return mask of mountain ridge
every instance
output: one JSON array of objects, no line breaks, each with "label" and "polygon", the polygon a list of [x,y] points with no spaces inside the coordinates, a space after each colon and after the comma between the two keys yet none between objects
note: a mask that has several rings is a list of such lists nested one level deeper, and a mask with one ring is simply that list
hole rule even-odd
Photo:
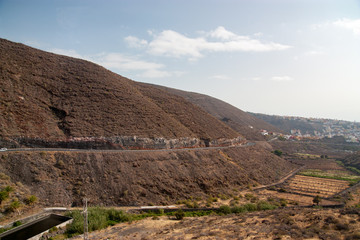
[{"label": "mountain ridge", "polygon": [[283,132],[280,129],[252,115],[237,108],[226,102],[207,95],[193,92],[184,91],[176,89],[163,86],[156,85],[144,83],[137,83],[139,84],[150,85],[160,89],[164,89],[171,93],[182,97],[203,109],[214,117],[220,120],[233,129],[243,135],[246,139],[251,140],[256,140],[260,141],[265,139],[260,133],[261,129],[266,129],[267,131],[278,132]]},{"label": "mountain ridge", "polygon": [[[4,39],[0,39],[0,65],[2,81],[2,96],[0,100],[0,109],[1,113],[0,122],[0,136],[9,138],[18,137],[50,139],[54,141],[63,140],[69,137],[93,137],[136,136],[148,138],[162,137],[169,138],[196,137],[202,139],[237,138],[240,134],[216,119],[202,109],[192,104],[180,97],[152,87],[140,90],[134,81],[111,72],[102,67],[87,61],[54,54],[35,49],[22,44],[14,43]],[[160,96],[168,101],[162,102],[156,101]]]}]

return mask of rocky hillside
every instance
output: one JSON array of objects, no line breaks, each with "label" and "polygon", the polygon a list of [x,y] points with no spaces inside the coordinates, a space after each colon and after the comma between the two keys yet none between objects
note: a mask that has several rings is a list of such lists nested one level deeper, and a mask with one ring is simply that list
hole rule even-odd
[{"label": "rocky hillside", "polygon": [[[200,107],[210,114],[216,118],[220,120],[233,129],[238,132],[249,140],[264,140],[264,137],[260,134],[260,130],[265,129],[271,132],[281,132],[283,131],[266,122],[227,103],[221,100],[202,94],[190,92],[183,91],[176,89],[153,85],[150,85],[160,89],[163,89],[173,94],[180,96],[193,103]],[[143,84],[144,88],[145,87],[149,86],[149,84]]]},{"label": "rocky hillside", "polygon": [[36,195],[43,204],[54,206],[60,206],[81,205],[82,198],[86,196],[90,198],[92,204],[121,205],[174,204],[176,200],[194,197],[202,197],[206,200],[210,195],[224,194],[229,195],[250,185],[266,184],[275,182],[292,170],[296,166],[257,146],[250,147],[236,147],[220,149],[160,151],[143,151],[93,152],[89,151],[75,152],[0,152],[0,169],[15,182],[19,182],[31,189],[32,194]]},{"label": "rocky hillside", "polygon": [[1,79],[0,110],[0,136],[4,139],[19,141],[19,139],[39,139],[51,141],[58,141],[78,137],[93,137],[136,136],[146,138],[153,138],[162,137],[168,139],[188,137],[209,140],[224,138],[230,139],[238,137],[239,133],[235,131],[197,106],[178,96],[151,86],[140,87],[133,81],[113,73],[95,64],[86,61],[45,52],[20,44],[0,39],[0,75]]},{"label": "rocky hillside", "polygon": [[[229,145],[237,145],[245,140],[235,127],[230,127],[230,120],[222,119],[222,115],[217,116],[183,97],[161,88],[136,82],[113,73],[95,64],[82,60],[49,53],[5,40],[0,38],[0,75],[1,79],[0,100],[0,146],[7,144],[11,147],[24,146],[90,148],[159,148],[163,149],[189,147]],[[121,205],[174,203],[175,200],[187,198],[194,196],[205,197],[221,193],[227,194],[250,185],[271,183],[288,174],[296,166],[271,153],[271,149],[262,148],[259,144],[250,146],[183,150],[121,151],[94,151],[90,150],[68,151],[0,151],[0,172],[8,176],[12,181],[23,185],[45,205],[56,206],[80,205],[82,199],[86,196],[91,199],[92,204]],[[231,115],[228,119],[236,119]]]},{"label": "rocky hillside", "polygon": [[349,155],[340,160],[344,163],[344,165],[348,167],[352,167],[358,169],[360,172],[360,151]]}]

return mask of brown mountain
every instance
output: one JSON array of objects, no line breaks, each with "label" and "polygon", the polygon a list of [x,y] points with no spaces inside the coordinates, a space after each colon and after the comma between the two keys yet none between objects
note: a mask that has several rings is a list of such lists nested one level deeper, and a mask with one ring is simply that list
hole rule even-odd
[{"label": "brown mountain", "polygon": [[20,44],[0,39],[0,68],[1,84],[0,107],[0,136],[14,139],[19,137],[36,138],[51,140],[61,140],[71,137],[94,137],[135,136],[149,138],[159,137],[170,138],[192,137],[210,140],[224,138],[234,138],[240,135],[235,131],[197,106],[176,95],[149,85],[145,87],[133,81],[107,70],[102,67],[87,61],[58,55],[42,51]]},{"label": "brown mountain", "polygon": [[[268,131],[277,132],[281,132],[283,131],[266,122],[253,116],[253,115],[243,111],[223,101],[207,95],[191,92],[184,91],[176,89],[161,86],[151,85],[158,88],[163,89],[173,94],[180,96],[202,108],[207,112],[216,118],[222,121],[230,127],[244,136],[249,140],[264,140],[264,137],[260,134],[260,130],[265,129]],[[144,85],[148,86],[149,84]]]},{"label": "brown mountain", "polygon": [[[151,144],[165,148],[176,146],[199,146],[225,143],[234,138],[243,141],[238,132],[207,112],[203,108],[168,90],[157,87],[135,82],[111,72],[95,64],[82,60],[49,53],[5,40],[0,38],[0,76],[1,80],[0,101],[0,145],[6,144],[35,146],[64,146],[63,142],[73,144],[77,141],[95,141],[94,145],[84,145],[95,147],[103,141],[110,141],[109,146],[125,145],[135,147],[151,148]],[[288,174],[295,166],[258,145],[252,146],[164,151],[93,151],[89,150],[73,151],[0,151],[0,172],[10,178],[12,182],[22,184],[38,197],[43,205],[79,205],[83,197],[90,197],[93,204],[115,205],[120,204],[149,204],[172,203],[176,200],[198,196],[206,198],[219,193],[232,194],[233,191],[244,188],[250,184],[265,184],[273,182]]]}]

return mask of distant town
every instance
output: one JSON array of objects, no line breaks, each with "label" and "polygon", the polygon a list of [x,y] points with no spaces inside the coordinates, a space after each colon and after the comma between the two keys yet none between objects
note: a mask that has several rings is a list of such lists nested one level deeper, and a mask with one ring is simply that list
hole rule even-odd
[{"label": "distant town", "polygon": [[[262,129],[261,133],[264,135],[278,135],[283,137],[286,139],[295,139],[293,140],[310,139],[332,138],[335,136],[343,136],[347,142],[360,143],[360,123],[341,120],[325,119],[310,118],[287,116],[271,116],[273,121],[267,121],[273,124],[276,122],[276,126],[283,130],[289,134],[272,133]],[[286,125],[287,129],[281,128],[280,124]]]}]

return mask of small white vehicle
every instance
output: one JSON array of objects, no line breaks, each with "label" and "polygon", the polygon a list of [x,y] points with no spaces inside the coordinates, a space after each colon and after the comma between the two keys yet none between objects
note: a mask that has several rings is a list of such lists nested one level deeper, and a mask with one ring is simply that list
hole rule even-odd
[{"label": "small white vehicle", "polygon": [[7,151],[7,148],[1,148],[0,151]]}]

